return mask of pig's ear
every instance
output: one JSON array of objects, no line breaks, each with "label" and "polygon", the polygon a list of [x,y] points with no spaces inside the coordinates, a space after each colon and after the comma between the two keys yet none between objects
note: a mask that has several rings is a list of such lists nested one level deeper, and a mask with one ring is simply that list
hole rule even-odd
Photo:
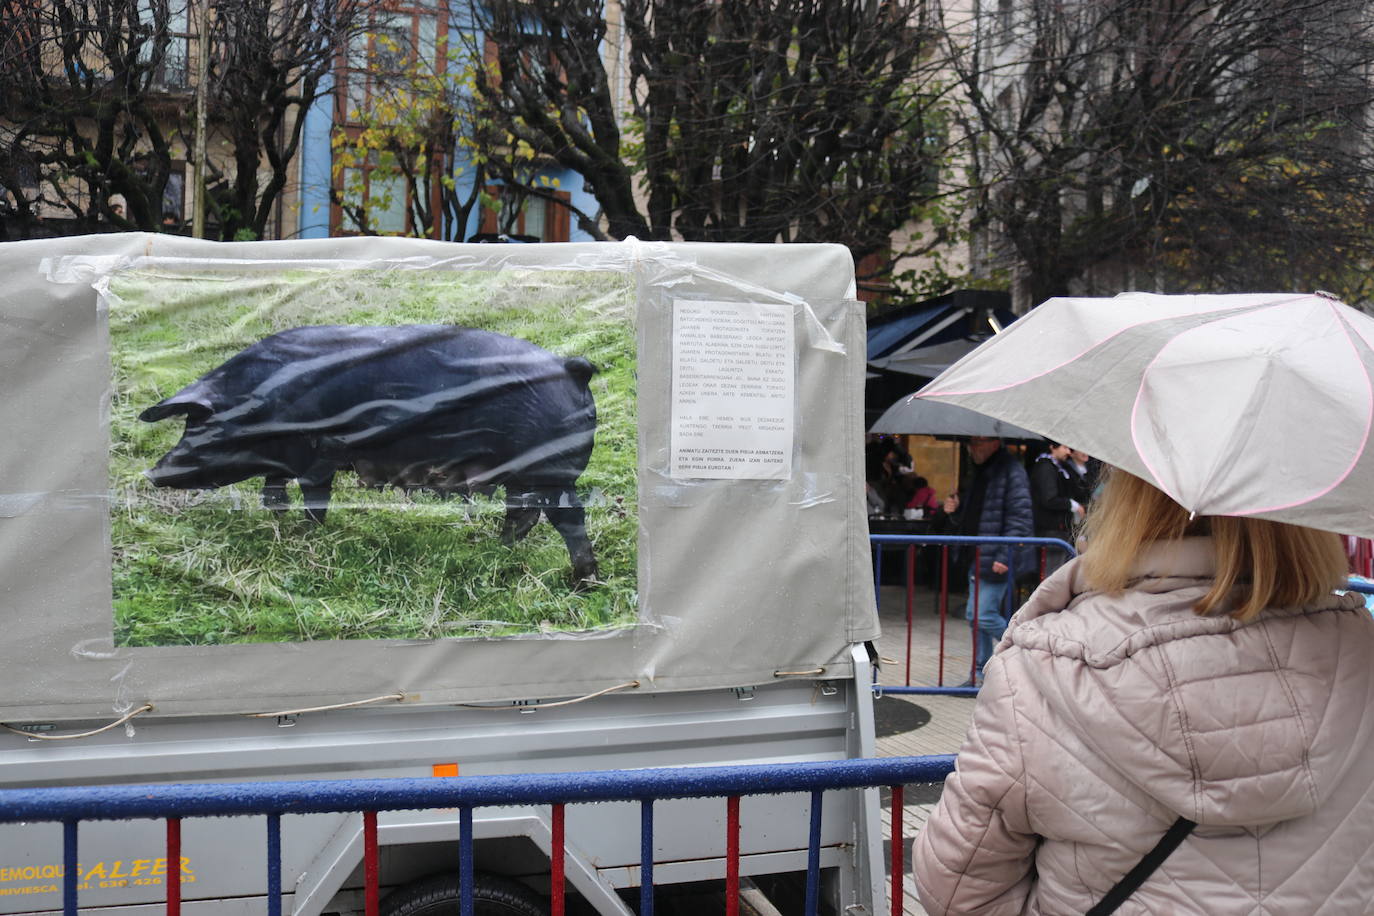
[{"label": "pig's ear", "polygon": [[182,392],[146,409],[139,415],[139,419],[146,422],[154,422],[173,416],[184,415],[190,423],[202,420],[213,414],[213,407],[208,401],[201,398],[187,396]]}]

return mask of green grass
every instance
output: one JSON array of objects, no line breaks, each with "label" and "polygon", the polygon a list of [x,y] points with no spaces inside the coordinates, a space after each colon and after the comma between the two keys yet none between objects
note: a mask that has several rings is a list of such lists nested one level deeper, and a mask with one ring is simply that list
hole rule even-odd
[{"label": "green grass", "polygon": [[[115,644],[137,646],[370,638],[419,639],[501,635],[629,626],[636,620],[637,481],[633,283],[614,272],[281,272],[235,276],[125,272],[111,286],[111,462]],[[212,491],[156,490],[141,474],[177,442],[183,429],[180,418],[142,424],[136,415],[264,336],[298,325],[448,323],[485,328],[526,339],[562,356],[583,355],[599,368],[591,383],[600,416],[592,459],[579,484],[600,569],[598,586],[581,592],[571,589],[569,556],[560,536],[544,519],[513,548],[501,545],[502,496],[468,502],[362,488],[350,472],[339,474],[326,524],[307,523],[298,506],[282,516],[259,507],[260,478]]]}]

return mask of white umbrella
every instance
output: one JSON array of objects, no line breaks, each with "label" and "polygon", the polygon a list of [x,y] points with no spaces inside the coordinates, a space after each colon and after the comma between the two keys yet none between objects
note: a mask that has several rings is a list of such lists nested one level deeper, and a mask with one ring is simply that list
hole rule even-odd
[{"label": "white umbrella", "polygon": [[1130,293],[1108,299],[1066,298],[1050,300],[951,367],[918,393],[918,397],[965,406],[1064,442],[1152,482],[1186,508],[1201,515],[1256,516],[1355,535],[1374,536],[1374,456],[1368,448],[1374,411],[1374,320],[1324,294],[1270,294],[1171,296]]}]

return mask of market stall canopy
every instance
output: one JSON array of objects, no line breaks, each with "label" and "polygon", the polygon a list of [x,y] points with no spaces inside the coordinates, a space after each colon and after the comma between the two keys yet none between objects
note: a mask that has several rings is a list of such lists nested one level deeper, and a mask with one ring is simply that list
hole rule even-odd
[{"label": "market stall canopy", "polygon": [[870,425],[894,402],[908,395],[1013,321],[1009,295],[1001,291],[957,290],[950,293],[887,311],[869,318],[867,337],[867,369],[865,389],[865,420]]}]

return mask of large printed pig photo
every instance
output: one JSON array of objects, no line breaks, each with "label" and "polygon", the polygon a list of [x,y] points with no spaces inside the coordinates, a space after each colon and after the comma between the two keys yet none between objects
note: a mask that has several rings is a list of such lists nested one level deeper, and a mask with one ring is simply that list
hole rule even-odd
[{"label": "large printed pig photo", "polygon": [[109,478],[114,643],[120,648],[362,639],[413,640],[538,637],[627,628],[638,624],[638,440],[634,279],[623,273],[597,270],[410,270],[251,268],[236,274],[179,270],[122,271],[112,278],[108,295],[111,364]]},{"label": "large printed pig photo", "polygon": [[307,516],[323,523],[337,473],[351,468],[366,485],[431,490],[442,496],[505,489],[506,511],[500,537],[508,545],[525,536],[543,515],[558,530],[568,547],[575,585],[586,586],[596,577],[596,563],[575,485],[591,457],[597,414],[588,384],[596,369],[581,357],[560,358],[524,340],[478,329],[442,325],[312,326],[281,331],[251,346],[181,390],[138,415],[145,423],[184,416],[186,425],[181,440],[146,475],[158,487],[212,489],[261,475],[263,506],[280,511],[288,506],[287,482],[298,482]]}]

